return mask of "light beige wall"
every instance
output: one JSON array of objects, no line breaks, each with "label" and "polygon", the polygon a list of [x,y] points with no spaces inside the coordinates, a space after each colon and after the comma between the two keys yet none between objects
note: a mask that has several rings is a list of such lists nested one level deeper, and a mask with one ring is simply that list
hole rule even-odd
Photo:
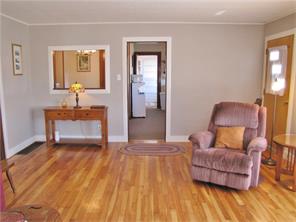
[{"label": "light beige wall", "polygon": [[[49,105],[55,105],[65,96],[61,95],[50,95],[48,88],[48,64],[47,51],[49,45],[73,45],[106,44],[110,45],[111,63],[111,93],[107,95],[81,95],[80,100],[82,105],[105,104],[109,106],[109,130],[111,136],[123,136],[123,103],[122,92],[123,82],[116,79],[116,75],[122,73],[122,38],[132,36],[172,36],[172,93],[171,116],[171,129],[172,135],[188,135],[193,132],[207,128],[212,108],[215,103],[226,100],[231,101],[254,102],[255,98],[260,96],[262,70],[264,33],[263,26],[233,25],[208,25],[152,24],[131,24],[121,25],[113,24],[111,25],[81,25],[59,26],[30,26],[31,42],[31,53],[34,64],[32,68],[34,92],[34,117],[36,134],[44,134],[44,122],[42,108]],[[79,123],[68,122],[70,123],[60,123],[58,127],[62,134],[74,135],[82,134]],[[97,131],[96,125],[83,123],[83,131],[95,135]],[[71,97],[70,103],[74,104],[74,97]]]},{"label": "light beige wall", "polygon": [[267,36],[278,33],[286,31],[291,29],[296,28],[296,13],[290,15],[275,21],[270,23],[266,24],[264,28],[265,32],[265,36]]},{"label": "light beige wall", "polygon": [[[266,24],[264,28],[265,30],[265,36],[268,36],[283,32],[288,31],[286,30],[296,29],[296,13],[293,14],[288,16],[280,19],[276,21]],[[293,113],[292,111],[292,116],[291,133],[296,133],[296,102],[294,102]],[[296,87],[292,93],[294,93],[294,101],[296,98]],[[293,52],[293,60],[296,60],[296,56],[295,54],[296,52]],[[296,67],[294,67],[294,71],[296,68]],[[293,43],[296,44],[296,42]]]},{"label": "light beige wall", "polygon": [[65,88],[69,88],[71,84],[72,84],[76,82],[81,83],[84,87],[89,88],[99,88],[100,86],[100,74],[99,57],[99,53],[98,51],[92,54],[90,60],[91,58],[91,68],[90,72],[78,72],[77,67],[77,55],[75,51],[64,51],[64,66],[65,84]]},{"label": "light beige wall", "polygon": [[[5,110],[7,133],[7,146],[6,148],[8,156],[20,147],[15,147],[34,136],[31,104],[32,92],[30,60],[30,49],[29,28],[24,25],[2,17],[1,36],[1,46],[2,76],[4,96]],[[24,74],[20,76],[13,76],[12,53],[11,43],[22,44],[23,64],[23,70]]]}]

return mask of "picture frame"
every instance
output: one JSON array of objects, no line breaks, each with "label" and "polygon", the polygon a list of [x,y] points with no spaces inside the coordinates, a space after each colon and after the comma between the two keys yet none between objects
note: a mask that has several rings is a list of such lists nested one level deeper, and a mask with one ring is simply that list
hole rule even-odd
[{"label": "picture frame", "polygon": [[12,46],[12,52],[13,68],[13,74],[16,75],[23,75],[23,66],[22,49],[22,45],[13,43]]},{"label": "picture frame", "polygon": [[90,72],[91,70],[91,55],[89,54],[78,54],[77,57],[77,72]]}]

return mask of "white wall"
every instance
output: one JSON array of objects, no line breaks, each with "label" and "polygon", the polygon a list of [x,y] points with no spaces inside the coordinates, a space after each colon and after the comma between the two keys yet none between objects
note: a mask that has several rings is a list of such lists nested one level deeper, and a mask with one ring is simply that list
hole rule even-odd
[{"label": "white wall", "polygon": [[[34,135],[33,124],[33,120],[31,107],[32,91],[30,50],[29,29],[27,26],[2,17],[1,36],[1,51],[2,75],[4,103],[3,112],[5,113],[6,137],[6,153],[8,157],[23,148],[22,145],[30,144]],[[23,61],[23,70],[24,74],[20,76],[13,76],[12,53],[12,43],[20,44],[22,45]]]},{"label": "white wall", "polygon": [[292,29],[296,27],[296,13],[294,13],[290,15],[272,22],[265,25],[264,28],[265,36],[267,36],[282,32],[286,31],[287,30]]},{"label": "white wall", "polygon": [[[109,132],[111,136],[123,136],[123,120],[122,81],[116,80],[116,75],[122,73],[122,38],[132,36],[172,36],[172,109],[171,131],[173,136],[186,136],[195,131],[205,129],[208,123],[212,107],[215,103],[225,100],[248,102],[254,102],[255,98],[260,96],[262,70],[264,33],[263,26],[233,25],[221,25],[141,24],[113,25],[80,25],[58,26],[30,26],[32,70],[32,79],[34,98],[34,126],[35,134],[44,134],[44,122],[42,108],[49,105],[57,105],[64,95],[50,95],[48,89],[48,70],[47,47],[51,45],[73,45],[106,44],[110,45],[111,63],[111,93],[107,95],[82,95],[80,100],[82,105],[105,104],[109,106]],[[61,133],[67,135],[82,135],[79,123],[59,123]],[[96,135],[96,126],[83,122],[82,127],[84,132],[90,135]],[[72,103],[74,105],[74,98],[70,98]]]}]

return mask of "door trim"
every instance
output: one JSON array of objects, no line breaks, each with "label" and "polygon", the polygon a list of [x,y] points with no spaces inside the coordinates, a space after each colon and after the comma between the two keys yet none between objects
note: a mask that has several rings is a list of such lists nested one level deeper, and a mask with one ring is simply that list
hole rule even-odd
[{"label": "door trim", "polygon": [[123,99],[123,121],[124,141],[128,142],[128,106],[127,83],[127,44],[130,42],[166,42],[167,51],[166,49],[167,57],[167,67],[166,90],[166,136],[165,140],[170,142],[171,136],[171,81],[172,59],[172,37],[124,37],[122,40],[122,65]]},{"label": "door trim", "polygon": [[266,77],[265,79],[266,71],[266,53],[265,53],[267,46],[267,41],[272,40],[295,34],[294,35],[294,43],[293,48],[291,73],[290,86],[289,98],[288,111],[286,129],[286,133],[291,133],[292,128],[292,124],[293,110],[295,104],[294,103],[294,92],[296,89],[295,80],[296,82],[296,28],[289,30],[271,35],[265,37],[264,52],[263,70],[262,79],[262,90],[261,95],[262,93],[263,103],[264,101],[264,92]]},{"label": "door trim", "polygon": [[9,147],[8,138],[6,115],[5,101],[4,96],[3,79],[2,67],[2,63],[0,59],[0,98],[1,114],[0,118],[2,118],[2,126],[4,142],[4,148],[6,156],[7,158],[8,156],[8,151]]}]

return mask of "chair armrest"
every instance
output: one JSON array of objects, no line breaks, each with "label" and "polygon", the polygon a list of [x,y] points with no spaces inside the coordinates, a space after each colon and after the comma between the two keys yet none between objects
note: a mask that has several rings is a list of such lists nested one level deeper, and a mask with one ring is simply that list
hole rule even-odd
[{"label": "chair armrest", "polygon": [[262,152],[266,150],[267,146],[267,140],[263,137],[257,137],[253,139],[252,139],[247,148],[247,153],[249,156],[252,152],[256,151],[254,152]]},{"label": "chair armrest", "polygon": [[188,139],[191,141],[195,148],[204,149],[209,148],[213,143],[215,136],[212,132],[208,131],[204,131],[202,132],[195,133],[191,135],[190,135]]}]

